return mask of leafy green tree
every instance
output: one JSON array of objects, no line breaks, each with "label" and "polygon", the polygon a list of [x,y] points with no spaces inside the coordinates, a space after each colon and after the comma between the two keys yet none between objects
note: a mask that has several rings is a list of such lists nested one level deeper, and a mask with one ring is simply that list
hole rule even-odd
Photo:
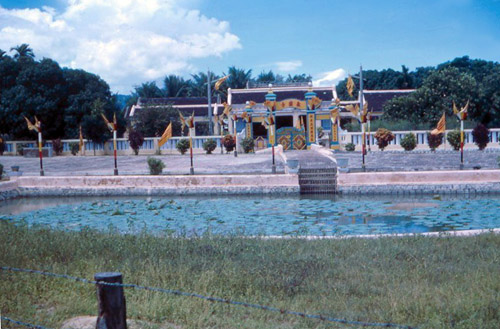
[{"label": "leafy green tree", "polygon": [[165,97],[165,93],[156,85],[156,82],[152,81],[154,82],[149,82],[143,83],[139,86],[135,87],[135,92],[138,97],[147,98],[158,98]]},{"label": "leafy green tree", "polygon": [[18,60],[29,59],[34,59],[35,56],[33,51],[32,48],[30,48],[28,44],[22,44],[11,48],[11,51],[15,51],[17,53],[14,55],[14,59]]},{"label": "leafy green tree", "polygon": [[256,82],[261,83],[271,83],[275,82],[276,78],[276,77],[272,70],[268,71],[270,72],[266,72],[264,71],[259,74],[255,80]]},{"label": "leafy green tree", "polygon": [[246,71],[243,69],[237,68],[234,66],[232,66],[228,68],[228,72],[224,75],[230,75],[228,79],[227,78],[226,83],[229,88],[236,89],[242,89],[246,87],[248,82],[251,80],[251,75],[252,71],[251,69]]},{"label": "leafy green tree", "polygon": [[146,137],[156,137],[161,136],[169,123],[172,122],[172,134],[175,136],[181,136],[181,125],[178,112],[171,106],[162,107],[150,106],[143,106],[142,108],[137,110],[131,120],[132,125],[135,130],[141,132]]},{"label": "leafy green tree", "polygon": [[289,83],[304,82],[308,82],[312,81],[312,76],[304,73],[302,74],[297,74],[292,76],[289,74],[286,79],[285,82]]},{"label": "leafy green tree", "polygon": [[[192,80],[190,84],[190,95],[194,97],[200,97],[207,96],[207,84],[208,78],[207,73],[203,72],[199,72],[199,73],[192,75]],[[210,72],[210,78],[211,82],[217,81],[220,77],[212,72]],[[212,96],[217,94],[216,88],[211,88]],[[222,90],[225,89],[226,84],[227,80],[220,89]]]},{"label": "leafy green tree", "polygon": [[164,85],[165,91],[164,93],[166,97],[184,97],[189,96],[190,90],[190,85],[189,81],[184,80],[183,78],[175,75],[168,75],[164,80]]}]

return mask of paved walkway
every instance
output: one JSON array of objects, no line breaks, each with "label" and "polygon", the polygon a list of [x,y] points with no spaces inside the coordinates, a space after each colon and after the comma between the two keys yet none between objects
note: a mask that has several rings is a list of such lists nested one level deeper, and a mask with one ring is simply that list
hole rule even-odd
[{"label": "paved walkway", "polygon": [[[366,160],[366,170],[383,171],[445,170],[454,170],[459,169],[460,159],[460,153],[452,151],[438,151],[434,153],[418,151],[406,152],[384,151],[376,151],[367,153]],[[271,157],[270,153],[252,154],[239,154],[237,158],[232,154],[218,154],[209,155],[203,154],[195,154],[194,161],[194,169],[196,174],[234,174],[271,173],[272,169]],[[45,176],[102,175],[113,175],[114,162],[112,156],[60,156],[44,159]],[[500,149],[493,149],[485,151],[479,151],[473,150],[465,152],[465,169],[473,169],[478,166],[482,169],[499,169],[498,160],[500,156]],[[4,170],[10,174],[11,166],[18,165],[24,176],[39,176],[39,158],[27,158],[16,156],[0,156],[0,163],[4,165]],[[137,156],[118,156],[118,170],[121,175],[136,175],[149,174],[146,155]],[[189,155],[164,155],[155,157],[160,158],[166,165],[163,174],[189,174],[190,162]],[[288,151],[284,153],[288,160],[299,160],[303,167],[312,166],[332,165],[330,160],[313,151]],[[352,172],[361,169],[361,152],[340,152],[332,154],[338,159],[343,158],[348,159],[348,167]],[[284,164],[281,157],[276,155],[277,173],[284,173]]]},{"label": "paved walkway", "polygon": [[[200,154],[194,154],[194,168],[195,174],[220,174],[271,173],[272,169],[271,156],[267,154],[239,154],[237,158],[232,154]],[[43,163],[46,176],[107,175],[113,175],[114,161],[112,156],[58,156],[49,158],[44,158]],[[23,176],[39,176],[39,158],[26,158],[18,156],[0,156],[0,162],[9,175],[13,165],[19,166]],[[149,169],[147,163],[147,156],[139,155],[137,156],[119,156],[117,160],[119,175],[138,175],[149,174]],[[161,159],[165,164],[164,174],[189,174],[190,168],[190,155],[163,155],[153,157]],[[278,155],[276,158],[277,172],[284,172],[284,163]]]}]

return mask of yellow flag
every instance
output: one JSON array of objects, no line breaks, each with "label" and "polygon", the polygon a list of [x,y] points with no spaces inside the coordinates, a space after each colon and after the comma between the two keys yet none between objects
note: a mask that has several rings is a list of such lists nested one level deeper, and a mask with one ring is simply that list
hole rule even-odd
[{"label": "yellow flag", "polygon": [[321,104],[321,99],[315,96],[316,97],[311,98],[308,103],[310,109],[314,110],[315,109]]},{"label": "yellow flag", "polygon": [[453,102],[453,112],[454,114],[458,114],[459,112],[456,105],[454,101]]},{"label": "yellow flag", "polygon": [[193,128],[194,128],[194,110],[192,114],[189,118],[188,117],[187,124],[190,129]]},{"label": "yellow flag", "polygon": [[82,152],[84,145],[82,129],[81,125],[80,124],[79,131],[79,151]]},{"label": "yellow flag", "polygon": [[162,135],[158,143],[159,148],[160,147],[164,145],[172,136],[172,123],[170,122],[169,124]]},{"label": "yellow flag", "polygon": [[[107,126],[110,130],[110,131],[114,131],[115,130],[115,126],[114,123],[109,122],[107,118],[101,113],[101,115]],[[116,120],[116,115],[115,118]]]},{"label": "yellow flag", "polygon": [[181,129],[184,129],[182,128],[186,125],[186,121],[185,119],[181,112],[179,110],[179,114],[181,123]]},{"label": "yellow flag", "polygon": [[437,125],[436,129],[432,130],[431,133],[433,135],[437,135],[445,132],[446,128],[446,122],[445,113],[443,113],[443,114]]},{"label": "yellow flag", "polygon": [[227,80],[228,79],[230,75],[227,75],[217,80],[215,84],[215,90],[219,90],[219,89],[223,82]]},{"label": "yellow flag", "polygon": [[334,108],[330,113],[331,117],[331,120],[333,124],[336,124],[339,111],[338,113],[338,108]]},{"label": "yellow flag", "polygon": [[347,105],[346,108],[348,110],[357,118],[359,113],[359,105],[355,105],[357,106],[355,107],[352,105]]},{"label": "yellow flag", "polygon": [[228,118],[230,114],[230,112],[232,109],[231,105],[230,105],[225,102],[223,103],[224,109],[223,114],[227,116]]},{"label": "yellow flag", "polygon": [[347,90],[350,96],[352,97],[353,96],[354,86],[355,88],[354,82],[351,75],[349,75],[348,78],[346,85]]},{"label": "yellow flag", "polygon": [[39,132],[38,131],[38,130],[36,126],[32,124],[30,120],[25,116],[24,115],[25,121],[26,119],[28,129],[31,130]]}]

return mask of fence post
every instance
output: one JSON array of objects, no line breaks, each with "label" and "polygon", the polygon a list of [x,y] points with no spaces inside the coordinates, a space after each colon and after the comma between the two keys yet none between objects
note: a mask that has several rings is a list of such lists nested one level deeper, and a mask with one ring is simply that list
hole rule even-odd
[{"label": "fence post", "polygon": [[[98,307],[98,314],[96,326],[96,329],[126,329],[126,305],[123,287],[112,286],[96,284],[97,289]],[[94,277],[95,281],[101,281],[109,283],[122,283],[122,274],[117,272],[104,272],[102,273],[96,273]]]}]

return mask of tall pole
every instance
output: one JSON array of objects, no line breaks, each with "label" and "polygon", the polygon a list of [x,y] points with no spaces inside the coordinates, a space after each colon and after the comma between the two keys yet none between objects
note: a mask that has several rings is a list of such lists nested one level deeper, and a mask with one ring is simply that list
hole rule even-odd
[{"label": "tall pole", "polygon": [[461,156],[461,160],[460,169],[463,169],[464,163],[464,156],[463,152],[464,142],[464,124],[463,120],[460,120],[461,128],[460,134],[461,140],[460,138]]},{"label": "tall pole", "polygon": [[113,131],[113,139],[114,157],[114,175],[118,175],[117,160],[117,141],[116,143],[117,136],[117,132],[115,128]]},{"label": "tall pole", "polygon": [[235,143],[234,152],[234,156],[236,157],[238,156],[237,147],[238,143],[237,138],[237,128],[236,130],[237,117],[236,120],[232,120],[234,121],[234,137]]},{"label": "tall pole", "polygon": [[271,133],[273,137],[272,150],[272,173],[275,174],[276,174],[275,154],[275,149],[274,145],[275,137],[275,123],[273,120],[273,123],[270,128],[271,129]]},{"label": "tall pole", "polygon": [[207,101],[208,107],[208,111],[209,129],[209,133],[211,137],[213,134],[213,128],[212,115],[211,96],[211,81],[210,70],[208,70],[207,75],[207,97],[208,103]]},{"label": "tall pole", "polygon": [[192,138],[192,130],[194,130],[194,128],[190,128],[189,131],[189,136],[190,154],[190,174],[193,175],[194,175],[193,159],[193,155]]},{"label": "tall pole", "polygon": [[[365,170],[365,152],[366,144],[365,127],[365,123],[361,122],[362,128],[362,169]],[[361,64],[360,67],[360,110],[362,113],[364,105],[363,90],[363,73]]]},{"label": "tall pole", "polygon": [[38,146],[39,150],[40,168],[40,176],[44,176],[43,162],[42,157],[43,159],[42,150],[42,134],[40,130],[38,132]]}]

